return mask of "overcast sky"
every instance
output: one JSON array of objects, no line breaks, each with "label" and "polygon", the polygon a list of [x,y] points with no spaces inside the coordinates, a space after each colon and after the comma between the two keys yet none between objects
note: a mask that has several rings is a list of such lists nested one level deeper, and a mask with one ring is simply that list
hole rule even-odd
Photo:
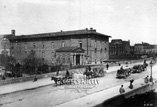
[{"label": "overcast sky", "polygon": [[15,29],[17,35],[26,34],[34,34],[39,33],[56,32],[61,30],[65,31],[70,30],[75,30],[88,28],[92,27],[101,33],[112,36],[113,37],[109,39],[117,39],[130,40],[131,44],[145,42],[156,44],[157,38],[157,0],[0,0],[0,34],[6,34],[10,33],[12,29]]}]

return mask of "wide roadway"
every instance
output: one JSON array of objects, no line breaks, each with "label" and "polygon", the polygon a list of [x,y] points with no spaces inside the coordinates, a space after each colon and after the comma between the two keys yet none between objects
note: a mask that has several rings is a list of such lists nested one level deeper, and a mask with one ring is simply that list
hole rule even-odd
[{"label": "wide roadway", "polygon": [[[65,103],[66,102],[80,98],[88,95],[94,93],[99,92],[103,90],[108,89],[115,86],[119,86],[127,82],[132,78],[136,81],[136,79],[143,78],[148,75],[150,75],[150,68],[148,65],[148,69],[145,71],[141,73],[138,73],[132,74],[128,77],[125,79],[117,79],[116,76],[116,72],[109,72],[103,77],[97,78],[93,78],[96,79],[98,82],[98,84],[93,85],[89,85],[86,87],[84,87],[86,85],[77,85],[77,88],[74,85],[65,85],[57,86],[51,85],[35,89],[23,91],[18,92],[4,95],[0,95],[0,107],[50,107]],[[132,66],[135,64],[131,64],[128,66]],[[153,67],[153,71],[155,74],[155,71]],[[112,68],[111,66],[109,69],[113,69]],[[78,87],[81,87],[80,89],[78,89]],[[81,90],[82,86],[84,88],[82,89]],[[118,93],[118,90],[114,90],[117,91]],[[115,67],[113,68],[114,69],[115,69]],[[113,70],[109,70],[111,71]],[[117,68],[118,70],[118,67]]]}]

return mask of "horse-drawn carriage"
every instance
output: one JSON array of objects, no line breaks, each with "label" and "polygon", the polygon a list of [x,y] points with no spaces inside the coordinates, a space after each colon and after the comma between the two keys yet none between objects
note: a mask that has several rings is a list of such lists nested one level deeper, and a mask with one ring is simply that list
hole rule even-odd
[{"label": "horse-drawn carriage", "polygon": [[62,75],[58,76],[53,76],[52,75],[51,80],[54,80],[55,84],[58,85],[67,84],[71,84],[71,82],[72,81],[68,80],[73,78],[71,76],[67,78],[64,76],[60,76]]},{"label": "horse-drawn carriage", "polygon": [[53,76],[51,78],[51,82],[53,79],[56,85],[61,84],[59,85],[64,84],[71,84],[70,78],[71,80],[72,78],[72,73],[71,75],[67,69],[65,76],[61,75]]},{"label": "horse-drawn carriage", "polygon": [[105,75],[106,71],[104,71],[104,68],[100,67],[90,68],[89,66],[87,69],[86,67],[86,71],[82,74],[86,75],[87,78],[89,79],[89,78],[102,77]]},{"label": "horse-drawn carriage", "polygon": [[129,68],[125,68],[127,69],[121,69],[117,70],[117,78],[124,78],[128,77],[131,73],[131,69]]},{"label": "horse-drawn carriage", "polygon": [[132,72],[135,73],[141,73],[141,72],[146,70],[148,65],[147,63],[143,63],[141,66],[141,64],[137,65],[134,65],[132,69]]}]

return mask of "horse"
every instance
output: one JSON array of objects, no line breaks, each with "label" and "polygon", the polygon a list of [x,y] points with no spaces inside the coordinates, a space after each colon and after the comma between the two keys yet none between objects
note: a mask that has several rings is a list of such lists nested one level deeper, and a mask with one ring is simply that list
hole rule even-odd
[{"label": "horse", "polygon": [[60,85],[65,83],[63,82],[64,78],[57,76],[52,76],[51,78],[51,82],[53,79],[56,85],[57,85],[59,81]]},{"label": "horse", "polygon": [[93,72],[91,71],[86,71],[82,74],[87,76],[85,77],[88,79],[90,79],[92,76],[93,78]]}]

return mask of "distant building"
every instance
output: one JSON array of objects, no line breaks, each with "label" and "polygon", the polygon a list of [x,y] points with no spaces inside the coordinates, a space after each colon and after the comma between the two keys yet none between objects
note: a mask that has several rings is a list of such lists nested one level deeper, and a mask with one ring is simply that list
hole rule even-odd
[{"label": "distant building", "polygon": [[145,53],[149,54],[153,53],[157,53],[157,45],[150,45],[148,46],[143,48],[144,52]]},{"label": "distant building", "polygon": [[21,61],[27,57],[31,50],[35,51],[36,56],[37,58],[41,58],[44,62],[50,64],[54,63],[58,63],[66,65],[70,64],[73,65],[81,65],[89,63],[90,64],[102,63],[104,60],[108,60],[109,58],[109,38],[110,36],[96,32],[96,30],[92,28],[89,29],[85,28],[87,29],[80,30],[68,31],[64,31],[49,33],[33,34],[29,35],[11,36],[7,38],[10,40],[11,51],[10,52],[15,58],[20,60]]},{"label": "distant building", "polygon": [[136,54],[147,54],[156,53],[156,48],[157,50],[156,45],[150,45],[152,44],[142,42],[141,44],[136,44],[134,45],[135,49],[136,50],[134,50]]},{"label": "distant building", "polygon": [[110,53],[109,51],[110,55],[119,55],[130,54],[130,41],[124,41],[120,39],[112,39],[111,43],[110,44]]},{"label": "distant building", "polygon": [[14,31],[13,29],[11,34],[6,34],[0,35],[0,54],[2,54],[7,55],[5,54],[10,55],[10,41],[6,38],[9,36],[13,36],[14,35]]},{"label": "distant building", "polygon": [[141,44],[135,44],[134,46],[134,50],[135,54],[142,54],[143,52],[143,45]]}]

